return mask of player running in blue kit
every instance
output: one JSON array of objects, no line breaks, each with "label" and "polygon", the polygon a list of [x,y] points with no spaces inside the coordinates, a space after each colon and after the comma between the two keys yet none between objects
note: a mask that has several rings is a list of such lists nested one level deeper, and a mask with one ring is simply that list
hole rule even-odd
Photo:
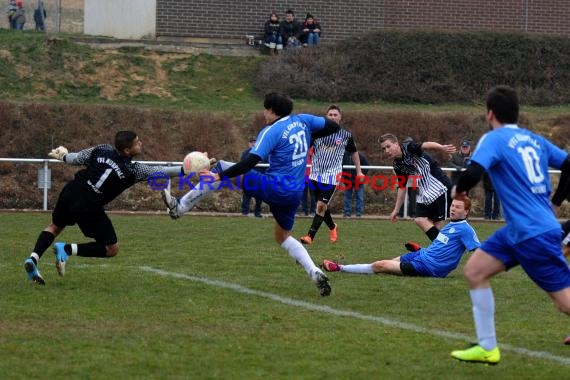
[{"label": "player running in blue kit", "polygon": [[471,208],[471,200],[467,197],[461,200],[454,200],[451,205],[450,213],[452,221],[443,227],[434,241],[426,248],[421,248],[416,251],[407,253],[390,260],[381,260],[368,264],[356,264],[342,265],[329,260],[323,260],[324,269],[330,272],[339,271],[348,273],[367,274],[387,274],[409,276],[438,277],[443,278],[457,267],[464,252],[474,250],[480,246],[476,233],[466,219]]},{"label": "player running in blue kit", "polygon": [[[245,193],[261,200],[268,204],[275,219],[275,239],[288,253],[297,262],[303,267],[319,290],[321,296],[327,296],[332,292],[327,277],[314,263],[304,246],[291,235],[296,212],[300,204],[304,186],[307,157],[311,138],[327,136],[339,130],[338,124],[326,118],[305,114],[292,115],[293,103],[286,95],[271,92],[264,97],[264,114],[267,125],[258,135],[256,143],[247,156],[236,164],[220,160],[212,172],[207,170],[200,173],[201,181],[209,179],[209,183],[203,183],[190,191],[179,200],[175,199],[166,189],[162,193],[162,197],[169,209],[169,213],[174,219],[193,208],[204,196],[224,187],[224,182],[229,178],[238,177],[239,184]],[[261,161],[270,162],[264,174],[253,169]]]},{"label": "player running in blue kit", "polygon": [[[450,356],[461,361],[496,364],[501,360],[495,330],[494,312],[495,306],[490,280],[494,276],[519,264],[531,279],[548,294],[560,311],[570,315],[570,270],[562,253],[560,226],[551,207],[558,207],[569,193],[570,161],[566,152],[557,147],[545,138],[518,126],[519,102],[516,92],[508,86],[497,86],[490,91],[486,100],[487,113],[486,117],[492,129],[480,139],[467,170],[463,172],[452,194],[460,200],[480,179],[484,172],[488,172],[503,207],[506,225],[499,229],[476,250],[465,265],[464,274],[469,286],[478,344],[464,350],[453,351]],[[550,200],[551,189],[548,173],[548,166],[562,170],[560,183],[552,199],[552,206]]]}]

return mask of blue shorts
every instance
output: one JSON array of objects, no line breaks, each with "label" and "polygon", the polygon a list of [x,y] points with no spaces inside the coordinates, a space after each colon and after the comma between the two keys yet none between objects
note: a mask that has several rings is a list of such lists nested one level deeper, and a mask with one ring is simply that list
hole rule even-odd
[{"label": "blue shorts", "polygon": [[496,231],[492,236],[481,245],[480,249],[502,262],[508,270],[513,267],[520,264],[523,269],[527,274],[539,287],[547,292],[555,292],[570,287],[570,269],[567,262],[562,253],[561,244],[561,233],[559,228],[515,244],[509,243],[509,232],[506,226]]},{"label": "blue shorts", "polygon": [[[416,272],[416,276],[434,277],[430,270],[427,267],[420,258],[420,250],[412,252],[406,253],[400,256],[400,263],[407,263],[413,266],[413,268]],[[411,275],[413,274],[403,273],[405,275]]]},{"label": "blue shorts", "polygon": [[242,187],[244,193],[255,198],[258,198],[269,205],[271,212],[279,226],[285,230],[290,231],[293,229],[294,222],[297,210],[301,202],[304,187],[302,186],[298,189],[286,189],[279,186],[272,185],[272,181],[266,175],[255,170],[250,170],[244,177]]}]

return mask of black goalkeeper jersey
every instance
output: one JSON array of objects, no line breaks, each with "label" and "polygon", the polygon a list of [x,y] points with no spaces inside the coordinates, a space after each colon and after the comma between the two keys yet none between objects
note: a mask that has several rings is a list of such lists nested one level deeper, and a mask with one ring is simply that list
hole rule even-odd
[{"label": "black goalkeeper jersey", "polygon": [[88,189],[84,195],[89,201],[97,204],[104,205],[110,202],[118,196],[125,190],[138,182],[147,180],[152,173],[166,169],[162,167],[151,166],[141,163],[133,162],[130,157],[122,156],[115,148],[110,145],[105,144],[86,149],[79,152],[66,155],[65,160],[68,163],[78,165],[85,165],[86,167],[76,173],[74,180]]}]

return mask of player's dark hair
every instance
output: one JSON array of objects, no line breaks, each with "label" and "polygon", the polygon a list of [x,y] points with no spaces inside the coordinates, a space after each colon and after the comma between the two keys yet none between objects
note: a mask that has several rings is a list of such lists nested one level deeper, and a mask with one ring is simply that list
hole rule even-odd
[{"label": "player's dark hair", "polygon": [[286,95],[278,93],[267,93],[264,98],[264,109],[271,109],[277,116],[282,117],[287,116],[292,113],[293,107],[293,103],[291,99]]},{"label": "player's dark hair", "polygon": [[488,111],[491,110],[500,123],[511,123],[513,124],[518,122],[519,108],[519,100],[516,91],[512,88],[508,86],[496,86],[487,94],[486,105]]},{"label": "player's dark hair", "polygon": [[284,13],[286,14],[290,14],[294,16],[294,11],[290,9],[289,9]]},{"label": "player's dark hair", "polygon": [[135,132],[129,131],[120,131],[116,133],[115,138],[115,148],[120,152],[121,152],[125,149],[132,147],[133,142],[137,138],[137,134]]},{"label": "player's dark hair", "polygon": [[398,139],[394,134],[388,133],[380,136],[379,141],[380,145],[381,144],[386,141],[389,140],[394,143],[398,143]]}]

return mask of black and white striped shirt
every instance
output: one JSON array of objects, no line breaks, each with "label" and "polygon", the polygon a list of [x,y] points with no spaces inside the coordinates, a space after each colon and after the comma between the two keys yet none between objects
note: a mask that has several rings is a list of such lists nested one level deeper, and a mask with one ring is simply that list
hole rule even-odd
[{"label": "black and white striped shirt", "polygon": [[342,162],[345,151],[352,153],[357,151],[351,132],[341,128],[338,132],[328,136],[315,139],[313,143],[314,147],[314,152],[312,160],[312,165],[309,178],[320,183],[334,185],[338,185],[338,174],[342,172]]},{"label": "black and white striped shirt", "polygon": [[411,142],[400,145],[402,152],[402,158],[394,160],[393,165],[395,173],[401,176],[405,176],[407,180],[410,175],[421,176],[417,179],[418,193],[417,203],[430,204],[447,191],[451,184],[449,179],[441,170],[432,158],[426,155],[421,148],[421,143]]}]

